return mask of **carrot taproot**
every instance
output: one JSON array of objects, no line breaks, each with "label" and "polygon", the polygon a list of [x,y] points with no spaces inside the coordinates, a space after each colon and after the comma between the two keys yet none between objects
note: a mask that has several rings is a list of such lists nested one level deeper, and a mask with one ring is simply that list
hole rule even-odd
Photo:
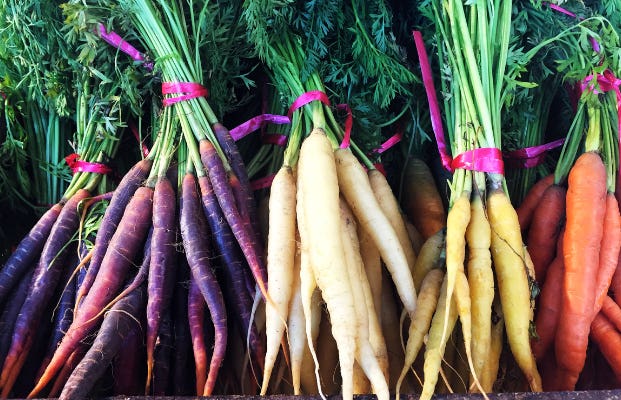
[{"label": "carrot taproot", "polygon": [[208,397],[212,392],[225,355],[227,344],[227,330],[228,332],[226,309],[221,290],[211,266],[210,257],[210,250],[204,238],[209,236],[208,227],[199,196],[196,179],[193,174],[187,173],[183,178],[181,195],[180,218],[181,235],[187,259],[193,278],[196,282],[207,304],[214,327],[214,345],[207,378],[204,389],[203,395]]},{"label": "carrot taproot", "polygon": [[169,179],[164,175],[158,178],[153,191],[153,229],[151,241],[151,260],[147,283],[148,294],[146,309],[146,337],[147,371],[145,394],[151,393],[151,385],[153,381],[154,351],[164,311],[169,305],[172,295],[172,276],[176,262],[176,193]]},{"label": "carrot taproot", "polygon": [[585,152],[579,156],[569,173],[567,197],[566,226],[563,241],[563,248],[565,272],[561,311],[555,344],[557,362],[561,371],[564,390],[573,390],[585,362],[589,331],[593,315],[597,275],[603,231],[606,200],[606,168],[599,154],[592,152]]},{"label": "carrot taproot", "polygon": [[153,382],[151,385],[151,394],[156,397],[164,396],[169,393],[169,389],[171,380],[171,362],[173,351],[173,343],[172,320],[171,309],[167,306],[161,319],[160,326],[157,337],[157,341],[154,353]]},{"label": "carrot taproot", "polygon": [[369,182],[383,213],[387,217],[397,236],[406,257],[410,271],[412,271],[416,260],[416,255],[397,200],[384,174],[376,169],[370,169],[368,173]]},{"label": "carrot taproot", "polygon": [[125,210],[124,214],[110,242],[98,273],[93,285],[82,301],[80,311],[74,315],[74,320],[64,337],[44,373],[29,395],[30,398],[36,396],[51,380],[59,370],[78,344],[93,328],[99,320],[98,316],[103,309],[117,293],[123,283],[134,258],[143,245],[151,224],[153,189],[142,185],[133,195]]},{"label": "carrot taproot", "polygon": [[415,254],[418,254],[425,240],[422,235],[410,221],[408,220],[406,215],[402,215],[407,231],[410,241],[414,250]]},{"label": "carrot taproot", "polygon": [[617,379],[621,380],[621,352],[619,352],[619,348],[621,348],[621,334],[609,320],[602,313],[598,313],[592,321],[590,329],[590,336],[599,348],[602,354],[612,369]]},{"label": "carrot taproot", "polygon": [[556,256],[550,265],[547,272],[545,281],[542,282],[538,305],[535,320],[535,325],[537,336],[531,342],[533,354],[537,360],[541,360],[553,344],[556,332],[561,309],[561,295],[563,288],[564,266],[563,248],[562,244],[563,240],[561,235],[557,240]]},{"label": "carrot taproot", "polygon": [[267,278],[266,267],[262,257],[259,242],[249,224],[243,220],[235,203],[235,198],[229,184],[229,176],[224,166],[213,145],[207,140],[201,140],[199,144],[201,160],[207,172],[215,194],[225,217],[250,267],[256,282],[263,296],[267,298]]},{"label": "carrot taproot", "polygon": [[188,396],[197,393],[192,391],[195,386],[191,376],[187,371],[193,369],[192,344],[192,339],[190,333],[188,321],[188,297],[189,289],[186,284],[190,279],[190,273],[186,258],[179,253],[179,266],[177,271],[175,287],[172,306],[174,321],[174,349],[176,349],[175,355],[172,366],[173,371],[171,376],[173,381],[171,394],[177,396]]},{"label": "carrot taproot", "polygon": [[606,209],[604,219],[604,223],[600,253],[600,263],[597,274],[594,314],[598,312],[601,308],[605,297],[607,297],[613,276],[617,268],[621,247],[621,216],[618,203],[614,194],[609,192],[606,197]]},{"label": "carrot taproot", "polygon": [[[138,396],[143,395],[144,391],[143,383],[145,378],[144,363],[145,354],[143,344],[143,334],[141,324],[134,323],[123,341],[123,351],[119,351],[113,359],[110,366],[113,376],[113,383],[112,394],[123,394],[127,396]],[[183,351],[179,348],[179,352]],[[185,321],[187,324],[187,317]]]},{"label": "carrot taproot", "polygon": [[290,301],[288,305],[289,309],[287,323],[287,334],[291,372],[292,378],[293,394],[297,395],[301,394],[301,369],[304,351],[306,344],[306,337],[305,318],[302,303],[302,297],[300,277],[300,251],[297,247],[294,257],[294,261],[292,275],[291,292]]},{"label": "carrot taproot", "polygon": [[550,174],[538,180],[530,189],[516,210],[520,227],[523,230],[528,230],[529,228],[535,211],[539,205],[542,195],[548,187],[554,184],[554,174]]},{"label": "carrot taproot", "polygon": [[334,151],[339,188],[362,227],[368,231],[377,246],[389,272],[402,302],[409,315],[413,315],[416,305],[416,292],[407,258],[397,235],[390,222],[382,210],[373,193],[368,177],[360,163],[349,148]]},{"label": "carrot taproot", "polygon": [[488,393],[492,392],[494,388],[494,384],[497,378],[500,365],[501,354],[504,347],[504,318],[501,305],[499,299],[496,297],[493,304],[492,325],[492,331],[491,335],[490,348],[488,352],[488,358],[480,378],[482,386],[485,392]]},{"label": "carrot taproot", "polygon": [[353,399],[353,368],[356,346],[356,331],[352,327],[356,326],[356,313],[347,270],[340,230],[339,201],[339,183],[335,155],[330,142],[322,129],[314,129],[302,143],[298,163],[298,177],[303,205],[305,228],[309,249],[309,262],[314,274],[316,282],[326,303],[332,322],[332,332],[338,346],[340,369],[342,380],[342,397],[346,400]]},{"label": "carrot taproot", "polygon": [[471,293],[472,323],[472,337],[476,339],[472,341],[472,360],[476,375],[480,380],[486,363],[491,342],[491,323],[492,305],[494,297],[494,278],[492,269],[490,248],[491,244],[491,230],[480,195],[475,195],[470,204],[471,210],[471,218],[466,231],[466,240],[468,248],[468,258],[466,266],[468,285]]},{"label": "carrot taproot", "polygon": [[494,189],[487,196],[487,211],[492,233],[491,247],[492,257],[496,274],[509,345],[512,353],[533,391],[541,391],[541,381],[534,357],[531,350],[529,327],[532,319],[531,296],[528,274],[526,270],[523,243],[517,214],[506,194],[500,189]]},{"label": "carrot taproot", "polygon": [[43,248],[55,222],[59,216],[63,207],[64,203],[59,203],[54,205],[43,214],[25,237],[20,242],[16,248],[11,254],[0,270],[0,304],[3,303],[10,290],[19,282],[21,278],[35,263]]},{"label": "carrot taproot", "polygon": [[[123,216],[124,210],[137,189],[143,184],[150,172],[153,162],[151,158],[146,158],[139,161],[131,167],[129,171],[125,174],[115,189],[101,221],[97,233],[89,267],[77,294],[77,299],[76,303],[79,309],[82,300],[90,289],[100,268],[101,264],[111,240],[118,225]],[[77,315],[79,310],[75,310]]]},{"label": "carrot taproot", "polygon": [[440,264],[443,264],[446,258],[446,229],[441,229],[433,235],[426,239],[419,252],[415,265],[413,273],[413,278],[416,290],[420,289],[423,280],[429,271],[440,266]]},{"label": "carrot taproot", "polygon": [[435,181],[430,169],[424,161],[415,157],[409,157],[405,165],[403,183],[404,183],[402,204],[410,220],[425,239],[430,237],[446,226],[447,214]]},{"label": "carrot taproot", "polygon": [[207,379],[208,365],[207,345],[205,340],[204,333],[205,328],[204,323],[206,303],[195,280],[191,278],[187,304],[188,314],[188,320],[192,342],[192,353],[194,357],[196,390],[195,395],[201,395],[204,391],[205,383]]},{"label": "carrot taproot", "polygon": [[283,165],[275,175],[270,192],[270,206],[267,259],[268,285],[268,292],[272,301],[266,302],[266,353],[261,394],[265,394],[284,332],[288,313],[288,308],[291,296],[293,267],[296,248],[295,236],[296,230],[296,193],[295,178],[291,168]]},{"label": "carrot taproot", "polygon": [[88,351],[89,346],[82,342],[74,351],[68,359],[56,377],[55,381],[48,394],[49,397],[53,397],[55,398],[59,396],[72,373],[77,366]]},{"label": "carrot taproot", "polygon": [[18,284],[9,292],[9,296],[2,306],[2,312],[0,315],[0,363],[4,363],[5,357],[9,350],[11,342],[11,338],[15,322],[17,319],[23,303],[28,294],[28,290],[34,271],[29,269],[22,277]]},{"label": "carrot taproot", "polygon": [[20,370],[33,344],[36,325],[44,312],[45,306],[51,299],[62,274],[65,259],[67,258],[70,247],[68,245],[79,224],[79,218],[78,207],[81,201],[90,196],[88,191],[80,189],[67,201],[54,223],[43,249],[32,279],[28,295],[24,301],[14,327],[9,350],[5,358],[0,379],[1,396],[6,398],[10,392]]},{"label": "carrot taproot", "polygon": [[609,296],[605,296],[603,300],[601,309],[601,313],[606,316],[611,323],[621,332],[621,308]]},{"label": "carrot taproot", "polygon": [[139,314],[144,308],[146,294],[144,284],[137,289],[133,291],[113,306],[106,314],[95,340],[73,372],[64,386],[59,398],[65,400],[81,399],[86,398],[100,377],[105,372],[110,361],[122,349],[126,337],[140,318]]},{"label": "carrot taproot", "polygon": [[419,292],[417,308],[409,326],[407,342],[405,352],[405,360],[397,382],[395,391],[398,398],[404,379],[415,360],[424,342],[424,338],[428,331],[440,296],[440,289],[444,280],[444,272],[438,269],[431,269],[423,281]]},{"label": "carrot taproot", "polygon": [[562,186],[553,184],[545,189],[536,208],[533,213],[527,236],[527,247],[534,266],[536,281],[540,284],[544,282],[548,267],[554,258],[556,253],[556,247],[561,228],[565,221],[566,197],[567,190]]},{"label": "carrot taproot", "polygon": [[371,297],[377,316],[381,315],[381,301],[382,279],[382,270],[381,257],[378,249],[375,245],[372,238],[367,231],[358,224],[358,234],[360,246],[360,254],[363,261],[366,276],[370,287]]}]

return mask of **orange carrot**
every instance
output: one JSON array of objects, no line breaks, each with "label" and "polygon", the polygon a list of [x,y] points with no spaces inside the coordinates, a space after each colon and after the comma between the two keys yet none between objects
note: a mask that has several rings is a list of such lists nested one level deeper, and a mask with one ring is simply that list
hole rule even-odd
[{"label": "orange carrot", "polygon": [[609,296],[605,296],[603,300],[601,311],[611,323],[615,326],[617,330],[621,331],[621,308]]},{"label": "orange carrot", "polygon": [[543,178],[533,185],[519,206],[516,210],[520,226],[522,230],[528,229],[532,220],[533,214],[538,205],[545,190],[554,183],[554,174],[550,174]]},{"label": "orange carrot", "polygon": [[425,239],[431,236],[446,226],[446,212],[440,195],[430,169],[424,161],[413,157],[408,159],[405,169],[404,175],[403,198],[403,207],[410,220]]},{"label": "orange carrot", "polygon": [[538,205],[534,211],[527,238],[528,251],[531,257],[535,270],[535,276],[537,283],[542,284],[545,280],[546,270],[554,258],[559,235],[565,218],[565,209],[566,189],[558,185],[554,184],[547,187],[544,191]]},{"label": "orange carrot", "polygon": [[621,353],[619,350],[621,347],[621,334],[609,320],[602,313],[598,313],[595,317],[591,325],[591,337],[598,346],[602,354],[609,364],[618,380],[621,380]]},{"label": "orange carrot", "polygon": [[600,247],[603,234],[606,194],[606,168],[599,154],[592,152],[585,152],[578,158],[569,173],[567,199],[567,222],[563,240],[565,271],[561,311],[555,344],[556,356],[562,376],[563,390],[573,390],[585,363],[589,331],[593,316],[597,273],[599,266]]},{"label": "orange carrot", "polygon": [[603,238],[601,243],[600,260],[596,283],[596,292],[594,314],[598,313],[607,294],[614,274],[617,267],[621,246],[621,216],[618,203],[614,194],[609,192],[606,198],[606,210],[603,231]]}]

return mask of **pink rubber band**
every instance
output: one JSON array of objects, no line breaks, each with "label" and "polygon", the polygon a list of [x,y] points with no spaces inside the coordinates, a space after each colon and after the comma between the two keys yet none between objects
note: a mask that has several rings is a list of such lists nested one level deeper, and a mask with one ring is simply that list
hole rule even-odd
[{"label": "pink rubber band", "polygon": [[424,87],[427,95],[432,126],[442,164],[446,170],[453,172],[452,159],[447,150],[440,109],[433,80],[433,76],[421,32],[419,31],[413,31],[413,35],[419,60]]},{"label": "pink rubber band", "polygon": [[[585,78],[581,85],[581,90],[590,90],[597,94],[611,91],[615,92],[617,100],[617,106],[618,130],[620,151],[621,153],[621,79],[617,78],[611,70],[607,70],[602,74],[598,74],[595,76],[591,75]],[[593,82],[594,80],[597,84],[597,88]]]},{"label": "pink rubber band", "polygon": [[297,98],[293,102],[289,108],[287,115],[290,120],[294,112],[305,105],[311,102],[315,101],[319,101],[328,106],[330,106],[330,102],[326,93],[318,90],[313,91],[309,91],[302,94]]},{"label": "pink rubber band", "polygon": [[260,178],[251,182],[250,183],[252,189],[256,191],[262,189],[270,187],[272,183],[275,176],[275,174],[273,174],[262,178]]},{"label": "pink rubber band", "polygon": [[456,156],[453,160],[451,166],[453,170],[458,169],[463,169],[473,171],[484,172],[489,173],[504,174],[504,163],[502,157],[502,152],[497,148],[479,148],[467,151]]},{"label": "pink rubber band", "polygon": [[96,173],[104,175],[108,174],[113,171],[109,167],[104,164],[91,162],[87,162],[79,159],[80,155],[73,153],[65,157],[65,161],[68,165],[74,174],[80,172]]},{"label": "pink rubber band", "polygon": [[[98,33],[101,38],[106,42],[112,46],[118,49],[122,52],[130,56],[133,60],[138,61],[145,61],[145,56],[139,51],[130,44],[121,38],[118,34],[113,31],[108,32],[103,24],[99,23],[98,26]],[[150,70],[154,69],[153,68],[153,63],[149,62],[144,64],[144,67]]]},{"label": "pink rubber band", "polygon": [[397,132],[383,143],[378,148],[373,151],[376,153],[381,154],[393,147],[401,141],[402,139],[403,134],[401,132]]},{"label": "pink rubber band", "polygon": [[512,168],[531,168],[540,165],[544,161],[547,152],[563,145],[565,138],[562,138],[549,143],[537,146],[529,147],[508,152],[504,152],[503,156],[504,156],[506,165]]},{"label": "pink rubber band", "polygon": [[[255,131],[264,127],[267,123],[278,124],[289,124],[291,120],[287,116],[271,114],[262,114],[254,117],[229,131],[232,138],[237,141]],[[288,137],[284,135],[274,134],[267,134],[262,131],[262,141],[267,144],[272,144],[280,146],[285,146],[288,139]]]},{"label": "pink rubber band", "polygon": [[[577,19],[582,20],[585,19],[577,16],[577,15],[562,7],[553,3],[548,3],[548,6],[552,9],[556,11],[564,14],[574,18],[579,18]],[[601,49],[601,48],[597,40],[591,36],[590,35],[589,40],[594,51],[599,53]]]},{"label": "pink rubber band", "polygon": [[209,94],[207,88],[196,82],[162,82],[162,94],[166,95],[169,94],[178,94],[182,93],[180,96],[165,98],[163,101],[163,106],[169,106],[179,102],[201,97],[207,97]]},{"label": "pink rubber band", "polygon": [[351,142],[351,132],[353,125],[353,118],[351,109],[348,104],[337,104],[337,109],[345,110],[347,114],[345,122],[343,139],[339,147],[343,149],[349,147]]}]

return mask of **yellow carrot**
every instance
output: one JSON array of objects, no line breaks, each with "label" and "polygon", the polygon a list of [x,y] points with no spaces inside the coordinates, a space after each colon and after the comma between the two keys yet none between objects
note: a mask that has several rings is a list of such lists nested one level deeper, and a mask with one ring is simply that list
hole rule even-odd
[{"label": "yellow carrot", "polygon": [[446,229],[441,229],[427,239],[421,248],[415,264],[413,276],[415,287],[418,292],[420,288],[423,280],[430,270],[438,268],[444,263],[446,256]]},{"label": "yellow carrot", "polygon": [[377,315],[381,316],[382,278],[382,267],[380,253],[372,238],[365,229],[358,225],[358,234],[360,245],[360,252],[363,262],[368,282],[370,286],[371,295],[371,299],[374,305]]}]

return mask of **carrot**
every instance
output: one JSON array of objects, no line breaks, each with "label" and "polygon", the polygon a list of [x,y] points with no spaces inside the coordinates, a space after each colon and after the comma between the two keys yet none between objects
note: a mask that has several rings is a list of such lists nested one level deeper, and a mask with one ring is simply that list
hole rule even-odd
[{"label": "carrot", "polygon": [[[353,368],[356,345],[356,318],[354,301],[349,280],[340,229],[339,202],[339,183],[334,152],[323,130],[314,129],[302,143],[298,164],[298,180],[300,187],[308,246],[311,266],[318,286],[326,303],[332,322],[332,332],[338,346],[339,359],[341,376],[343,381],[342,390],[342,399],[349,400],[353,399]],[[300,230],[302,242],[304,237]]]},{"label": "carrot", "polygon": [[602,313],[598,313],[592,321],[590,329],[590,335],[593,340],[598,346],[601,352],[613,371],[617,379],[621,380],[621,352],[619,352],[619,348],[621,348],[621,334],[609,320]]},{"label": "carrot", "polygon": [[[356,360],[371,384],[373,391],[379,399],[389,399],[389,393],[387,379],[388,362],[382,338],[378,338],[375,329],[373,337],[375,341],[371,345],[370,338],[369,310],[365,297],[365,285],[368,289],[366,293],[370,293],[370,288],[363,282],[367,279],[364,273],[364,266],[360,255],[359,246],[356,230],[356,221],[347,203],[342,198],[340,202],[341,225],[341,232],[346,263],[351,289],[353,294],[357,325]],[[371,304],[372,313],[375,309]]]},{"label": "carrot", "polygon": [[166,395],[169,391],[171,372],[171,361],[173,349],[172,317],[170,307],[167,307],[161,319],[160,328],[158,333],[157,342],[154,354],[153,381],[151,388],[151,394],[158,397]]},{"label": "carrot", "polygon": [[491,342],[491,323],[492,305],[494,297],[494,278],[492,269],[490,248],[491,244],[491,229],[485,213],[482,199],[479,195],[475,195],[470,204],[471,210],[471,218],[466,231],[466,239],[468,247],[468,258],[467,263],[468,285],[471,293],[472,321],[472,335],[475,339],[472,343],[472,358],[475,372],[477,377],[481,378],[487,360]]},{"label": "carrot", "polygon": [[287,323],[288,328],[287,332],[291,369],[293,390],[293,394],[297,395],[301,394],[301,368],[306,341],[306,335],[304,311],[302,304],[302,297],[300,277],[300,252],[298,248],[295,254],[292,275],[291,292],[290,301],[288,305],[289,309]]},{"label": "carrot", "polygon": [[375,245],[372,238],[365,229],[358,225],[358,233],[360,248],[360,254],[364,264],[365,272],[370,288],[371,295],[371,300],[374,305],[377,317],[381,315],[382,279],[382,267],[380,254],[378,249]]},{"label": "carrot", "polygon": [[267,280],[266,267],[263,261],[259,243],[248,223],[244,222],[236,205],[234,197],[228,179],[229,175],[225,169],[223,164],[214,147],[208,140],[202,140],[199,142],[201,159],[210,179],[215,194],[226,219],[250,267],[257,284],[265,298],[267,295]]},{"label": "carrot", "polygon": [[611,296],[617,304],[621,304],[621,251],[619,257],[615,271],[613,275],[609,289]]},{"label": "carrot", "polygon": [[601,309],[601,313],[606,316],[607,319],[614,325],[617,330],[621,331],[621,308],[608,296],[604,296],[603,303]]},{"label": "carrot", "polygon": [[554,184],[554,174],[549,174],[538,181],[532,186],[516,210],[518,217],[519,225],[522,230],[527,230],[529,228],[535,211],[539,205],[544,192],[548,187]]},{"label": "carrot", "polygon": [[360,163],[349,148],[345,149],[338,149],[334,152],[336,161],[339,188],[347,201],[360,224],[373,238],[377,246],[395,285],[400,298],[409,315],[413,315],[416,305],[416,293],[407,258],[397,235],[390,222],[382,210],[373,193],[368,177]]},{"label": "carrot", "polygon": [[416,261],[413,273],[413,278],[416,290],[420,289],[422,282],[428,272],[435,268],[439,268],[444,263],[446,256],[446,229],[441,229],[425,241],[421,248]]},{"label": "carrot", "polygon": [[91,195],[85,190],[78,190],[67,202],[61,211],[52,228],[43,249],[32,279],[29,293],[22,306],[14,328],[10,347],[5,359],[0,377],[0,386],[2,390],[2,397],[6,398],[10,392],[15,381],[32,346],[37,323],[42,316],[46,306],[51,299],[62,274],[64,263],[70,247],[66,246],[78,228],[79,222],[78,204]]},{"label": "carrot", "polygon": [[[119,351],[113,359],[110,367],[114,374],[113,387],[112,392],[116,394],[123,394],[127,396],[141,396],[144,392],[144,388],[142,384],[144,381],[143,367],[145,355],[143,349],[143,333],[140,324],[134,323],[123,341],[123,351]],[[123,372],[117,373],[113,371],[121,371]]]},{"label": "carrot", "polygon": [[416,255],[411,241],[397,200],[385,176],[379,170],[373,169],[368,171],[368,176],[369,182],[379,204],[381,209],[388,219],[396,234],[406,257],[410,271],[412,271],[416,260]]},{"label": "carrot", "polygon": [[600,263],[597,274],[594,315],[598,312],[607,296],[615,270],[616,270],[620,254],[621,244],[621,216],[618,203],[614,194],[609,192],[606,197],[606,209],[604,219],[603,235],[601,244],[600,257]]},{"label": "carrot", "polygon": [[54,205],[44,213],[35,225],[31,229],[27,235],[22,239],[0,270],[0,304],[3,303],[10,291],[20,280],[23,275],[32,267],[43,248],[55,222],[60,214],[64,203],[59,203]]},{"label": "carrot", "polygon": [[528,251],[531,257],[535,270],[535,275],[536,279],[539,284],[544,283],[547,269],[555,256],[555,251],[562,225],[565,219],[565,210],[566,188],[555,184],[552,184],[545,189],[536,208],[533,213],[531,222],[528,232],[527,241]]},{"label": "carrot", "polygon": [[416,228],[407,218],[408,217],[403,213],[402,217],[407,230],[407,232],[415,254],[418,254],[425,240],[420,232]]},{"label": "carrot", "polygon": [[173,312],[174,343],[175,355],[172,366],[172,395],[181,396],[198,395],[194,390],[195,386],[191,378],[191,374],[186,373],[193,368],[192,345],[192,339],[190,333],[188,320],[188,300],[189,290],[186,284],[190,279],[190,273],[187,261],[179,252],[179,266],[177,272],[172,308]]},{"label": "carrot", "polygon": [[147,374],[145,390],[145,394],[151,394],[151,384],[153,380],[154,351],[162,317],[165,310],[169,305],[172,294],[172,281],[171,277],[176,263],[176,195],[172,185],[166,176],[159,177],[153,192],[153,230],[151,242],[151,263],[149,269],[147,289],[148,293],[146,312],[147,321],[146,332]]},{"label": "carrot", "polygon": [[480,378],[482,387],[486,393],[492,392],[494,384],[497,378],[500,364],[501,355],[504,345],[504,319],[500,302],[496,297],[493,306],[493,311],[492,328],[490,347],[488,354],[488,360],[485,365]]},{"label": "carrot", "polygon": [[557,332],[557,339],[555,345],[557,361],[561,372],[564,390],[573,390],[586,358],[589,330],[593,316],[597,275],[603,231],[606,200],[606,169],[600,156],[593,152],[585,152],[578,158],[569,173],[567,199],[567,222],[563,241],[565,273],[561,312]]},{"label": "carrot", "polygon": [[204,323],[206,303],[195,280],[191,278],[187,304],[188,312],[188,319],[192,341],[192,353],[194,357],[196,390],[195,395],[201,395],[204,391],[205,383],[207,379],[208,363],[207,346],[204,335]]},{"label": "carrot", "polygon": [[29,269],[22,277],[17,286],[16,286],[9,292],[9,296],[2,306],[2,312],[0,315],[0,363],[4,363],[5,358],[9,350],[11,342],[11,338],[15,322],[17,319],[23,303],[28,294],[28,290],[34,271]]},{"label": "carrot", "polygon": [[95,279],[100,267],[111,239],[123,215],[125,208],[136,191],[144,182],[149,174],[153,163],[152,159],[146,158],[136,163],[123,177],[117,186],[102,218],[95,240],[91,260],[82,284],[78,290],[76,303],[79,307],[83,298],[90,289]]},{"label": "carrot", "polygon": [[564,263],[562,240],[562,234],[557,241],[556,256],[548,268],[545,281],[542,283],[538,306],[536,314],[535,323],[537,338],[532,340],[532,348],[534,356],[538,360],[542,359],[554,341],[561,311],[561,294],[563,289]]},{"label": "carrot", "polygon": [[523,249],[523,244],[517,214],[505,193],[501,189],[491,191],[488,195],[487,204],[488,216],[492,232],[491,251],[496,274],[509,345],[516,361],[526,378],[532,391],[541,391],[541,381],[530,345],[529,328],[532,317],[530,290]]},{"label": "carrot", "polygon": [[447,215],[439,192],[431,171],[425,162],[420,159],[411,156],[407,161],[405,166],[403,182],[403,206],[410,220],[425,239],[430,237],[446,226]]},{"label": "carrot", "polygon": [[181,234],[186,255],[192,274],[208,306],[215,331],[214,346],[207,379],[205,385],[203,396],[211,395],[225,354],[227,341],[227,315],[222,293],[210,264],[210,251],[203,238],[208,237],[208,225],[201,205],[195,176],[189,173],[183,177],[181,196],[180,217]]},{"label": "carrot", "polygon": [[222,258],[222,262],[226,285],[224,286],[225,294],[229,300],[227,304],[231,304],[231,310],[238,323],[239,332],[242,337],[248,336],[249,349],[254,370],[259,371],[263,370],[265,350],[263,342],[258,332],[256,324],[252,323],[252,308],[253,300],[251,295],[254,291],[254,284],[250,292],[246,283],[252,280],[249,275],[247,264],[243,256],[219,205],[212,186],[207,176],[199,176],[198,180],[204,213],[212,233],[212,238],[218,253]]},{"label": "carrot", "polygon": [[127,296],[114,305],[106,314],[95,340],[84,357],[73,371],[58,398],[65,400],[82,399],[86,398],[98,380],[106,370],[109,363],[116,354],[122,349],[127,336],[139,318],[139,313],[144,309],[145,299],[145,289],[143,284],[139,289],[133,291]]},{"label": "carrot", "polygon": [[295,236],[296,230],[296,193],[295,178],[290,167],[284,165],[277,173],[273,180],[270,192],[270,207],[267,260],[268,282],[268,292],[272,301],[266,302],[266,330],[267,348],[261,395],[266,394],[271,374],[284,332],[288,313],[288,308],[291,296],[293,267],[296,248]]},{"label": "carrot", "polygon": [[121,286],[135,256],[142,247],[151,225],[152,203],[153,189],[142,186],[135,192],[126,209],[117,229],[110,242],[98,274],[90,290],[82,302],[80,311],[74,316],[74,320],[41,378],[28,396],[32,398],[37,395],[50,381],[59,370],[78,344],[92,329],[99,318],[95,318],[117,293]]},{"label": "carrot", "polygon": [[[457,319],[457,310],[453,300],[448,300],[448,280],[446,274],[440,290],[440,295],[436,309],[432,319],[425,351],[423,388],[421,393],[420,400],[426,400],[431,399],[437,382],[441,367],[442,360],[449,337],[445,332],[452,332]],[[454,304],[447,304],[448,301]]]},{"label": "carrot", "polygon": [[432,269],[424,279],[420,289],[417,301],[418,305],[409,327],[408,336],[405,352],[405,361],[396,385],[396,396],[399,397],[401,386],[405,377],[415,360],[424,342],[424,337],[428,332],[440,294],[440,289],[444,280],[444,273],[438,269]]},{"label": "carrot", "polygon": [[72,353],[57,376],[53,385],[48,394],[48,397],[58,397],[69,378],[74,370],[89,350],[89,346],[85,343],[81,343],[77,349]]}]

